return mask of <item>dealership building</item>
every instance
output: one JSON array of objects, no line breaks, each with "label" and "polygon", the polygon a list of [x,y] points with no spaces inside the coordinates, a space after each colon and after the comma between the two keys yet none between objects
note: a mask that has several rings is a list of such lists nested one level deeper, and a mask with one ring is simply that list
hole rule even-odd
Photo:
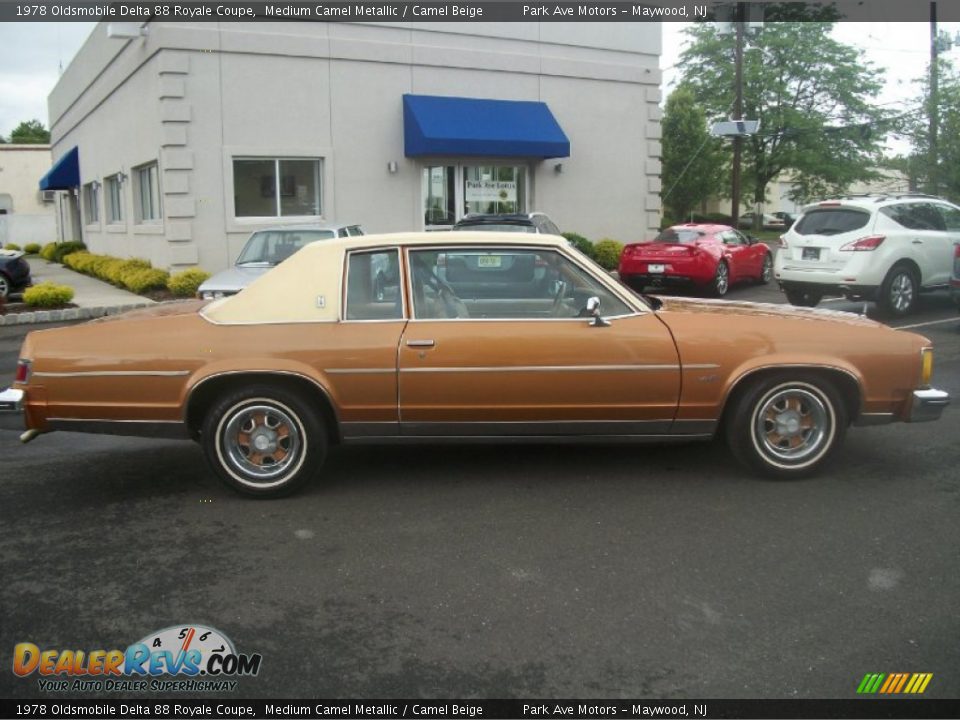
[{"label": "dealership building", "polygon": [[61,239],[82,239],[94,252],[149,258],[156,266],[178,269],[196,265],[213,272],[232,264],[251,231],[269,226],[323,222],[361,224],[367,232],[445,229],[468,212],[547,212],[562,230],[627,241],[644,238],[658,227],[660,180],[660,23],[545,23],[159,22],[99,23],[48,98],[54,162],[39,184],[43,191],[59,191]]}]

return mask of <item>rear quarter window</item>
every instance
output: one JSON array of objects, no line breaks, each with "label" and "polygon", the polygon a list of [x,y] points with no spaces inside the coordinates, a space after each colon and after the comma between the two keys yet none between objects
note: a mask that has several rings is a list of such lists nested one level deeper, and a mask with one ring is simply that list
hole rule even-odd
[{"label": "rear quarter window", "polygon": [[808,212],[791,228],[800,235],[837,235],[857,230],[866,227],[870,220],[871,216],[869,212],[847,208],[818,208]]}]

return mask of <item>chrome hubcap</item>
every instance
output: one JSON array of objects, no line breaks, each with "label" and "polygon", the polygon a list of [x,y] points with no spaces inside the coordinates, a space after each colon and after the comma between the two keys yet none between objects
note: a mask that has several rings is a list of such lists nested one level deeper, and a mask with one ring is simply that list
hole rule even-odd
[{"label": "chrome hubcap", "polygon": [[258,403],[237,409],[223,427],[221,438],[227,461],[236,471],[256,481],[269,481],[277,478],[298,462],[303,444],[300,427],[292,415],[280,407],[265,403]]},{"label": "chrome hubcap", "polygon": [[774,393],[760,406],[755,416],[754,431],[755,437],[764,453],[779,460],[794,464],[806,460],[823,449],[829,433],[829,412],[823,400],[815,394],[802,388],[789,388]]},{"label": "chrome hubcap", "polygon": [[726,265],[720,264],[717,270],[716,283],[716,287],[718,294],[725,294],[728,286],[728,271]]},{"label": "chrome hubcap", "polygon": [[891,285],[890,296],[891,304],[897,311],[902,311],[908,308],[912,303],[914,295],[914,291],[912,279],[907,273],[901,273],[893,278]]},{"label": "chrome hubcap", "polygon": [[767,256],[764,261],[762,271],[762,280],[766,282],[770,280],[772,273],[772,262],[769,256]]}]

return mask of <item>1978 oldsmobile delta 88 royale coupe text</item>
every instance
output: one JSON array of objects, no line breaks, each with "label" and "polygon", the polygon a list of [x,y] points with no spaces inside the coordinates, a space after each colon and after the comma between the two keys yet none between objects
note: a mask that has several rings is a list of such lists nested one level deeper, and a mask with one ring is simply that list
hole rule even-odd
[{"label": "1978 oldsmobile delta 88 royale coupe text", "polygon": [[25,338],[14,385],[0,396],[1,426],[25,429],[23,440],[54,430],[186,437],[199,441],[216,473],[235,490],[262,497],[288,493],[318,473],[330,444],[452,440],[579,439],[652,441],[708,439],[723,431],[734,455],[758,472],[782,478],[815,472],[840,443],[848,425],[937,419],[950,397],[930,386],[933,352],[927,339],[850,314],[770,305],[639,297],[555,236],[460,232],[384,235],[329,240],[311,244],[235,296],[216,301],[169,304],[71,327],[32,332]]}]

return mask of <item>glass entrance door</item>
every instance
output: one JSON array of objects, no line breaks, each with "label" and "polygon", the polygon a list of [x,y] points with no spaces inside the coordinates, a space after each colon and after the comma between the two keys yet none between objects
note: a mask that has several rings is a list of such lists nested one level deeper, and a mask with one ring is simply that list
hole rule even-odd
[{"label": "glass entrance door", "polygon": [[482,165],[444,165],[426,166],[422,168],[421,189],[424,229],[437,230],[449,228],[465,215],[470,213],[499,214],[527,212],[528,176],[527,167],[523,165],[502,165],[494,164]]}]

